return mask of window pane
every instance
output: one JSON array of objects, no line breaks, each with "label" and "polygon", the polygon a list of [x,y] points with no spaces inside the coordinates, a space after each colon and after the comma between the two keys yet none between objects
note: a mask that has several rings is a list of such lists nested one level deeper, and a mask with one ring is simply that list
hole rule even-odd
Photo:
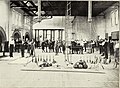
[{"label": "window pane", "polygon": [[117,26],[118,22],[118,8],[115,12],[115,23]]}]

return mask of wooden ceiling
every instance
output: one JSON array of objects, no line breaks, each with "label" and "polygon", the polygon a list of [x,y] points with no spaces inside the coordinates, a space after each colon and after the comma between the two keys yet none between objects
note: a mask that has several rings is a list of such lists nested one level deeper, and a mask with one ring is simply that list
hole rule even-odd
[{"label": "wooden ceiling", "polygon": [[[65,16],[66,10],[67,6],[66,8],[67,2],[65,1],[43,1],[41,2],[42,4],[42,12],[43,10],[44,12],[46,13],[41,15],[48,16]],[[38,9],[37,2],[38,1],[34,2],[33,0],[11,0],[10,3],[11,8],[19,8],[26,12],[28,15],[33,16],[37,16]],[[88,1],[71,1],[71,12],[72,16],[87,16],[88,14]],[[98,16],[101,12],[105,11],[107,8],[116,3],[118,2],[116,1],[93,1],[92,4],[92,16],[95,17],[93,16]]]}]

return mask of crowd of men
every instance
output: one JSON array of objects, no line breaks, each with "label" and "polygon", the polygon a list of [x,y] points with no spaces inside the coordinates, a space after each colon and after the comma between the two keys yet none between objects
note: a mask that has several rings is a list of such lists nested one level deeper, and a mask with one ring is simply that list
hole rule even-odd
[{"label": "crowd of men", "polygon": [[85,41],[81,40],[82,41],[74,40],[73,40],[69,43],[71,44],[66,44],[66,42],[64,41],[59,40],[55,41],[50,40],[46,40],[41,43],[42,51],[43,52],[55,52],[56,54],[57,55],[62,52],[65,54],[65,52],[68,48],[70,54],[84,54],[85,52],[90,54],[96,52],[96,51],[100,53],[98,54],[102,54],[100,55],[103,56],[104,62],[104,64],[108,64],[107,60],[108,61],[109,59],[109,63],[111,62],[111,58],[107,57],[110,56],[114,56],[115,60],[115,69],[118,66],[119,62],[119,42],[118,40],[114,40],[110,39],[109,40],[105,38],[106,39],[100,39],[95,41],[93,40],[89,41]]},{"label": "crowd of men", "polygon": [[[71,41],[71,44],[67,47],[71,50],[72,54],[83,54],[85,52],[90,54],[96,52],[94,51],[99,51],[99,55],[100,53],[102,57],[103,55],[104,60],[104,64],[107,64],[108,59],[110,63],[111,61],[111,60],[112,55],[115,59],[115,66],[116,68],[119,63],[119,40],[115,40],[109,39],[109,40],[105,38],[106,39],[101,39],[94,41],[95,40],[87,41],[82,41],[84,40],[80,41],[75,40],[77,41]],[[108,57],[109,55],[110,57],[111,58]]]},{"label": "crowd of men", "polygon": [[[109,39],[110,40],[106,39],[102,39],[98,41],[97,41],[99,50],[99,54],[100,52],[101,56],[104,56],[105,62],[105,64],[108,59],[111,61],[111,55],[112,56],[114,56],[116,65],[115,66],[116,68],[119,62],[119,40],[115,40]],[[108,58],[108,54],[110,57],[110,58]]]},{"label": "crowd of men", "polygon": [[47,39],[41,42],[41,43],[39,46],[36,42],[35,39],[31,39],[33,40],[31,41],[27,39],[23,40],[23,41],[20,39],[14,39],[16,40],[12,39],[9,43],[9,53],[10,57],[13,57],[13,53],[16,52],[21,53],[21,57],[27,56],[27,57],[31,56],[35,56],[35,48],[43,49],[42,50],[42,52],[50,52],[48,53],[53,52],[57,55],[59,54],[57,53],[62,53],[62,51],[64,55],[65,53],[65,41],[58,40],[58,41],[47,40]]},{"label": "crowd of men", "polygon": [[65,41],[59,40],[53,41],[55,40],[51,40],[45,39],[47,40],[42,41],[40,45],[36,43],[36,45],[35,43],[36,48],[40,48],[41,46],[42,52],[50,52],[48,53],[52,52],[55,52],[57,56],[59,54],[57,53],[62,53],[62,51],[64,55],[65,53]]},{"label": "crowd of men", "polygon": [[10,57],[13,57],[13,53],[16,52],[20,53],[21,51],[21,57],[24,57],[26,53],[26,55],[27,57],[35,55],[32,53],[34,53],[34,49],[35,49],[34,45],[35,43],[33,38],[30,42],[28,39],[27,39],[23,41],[20,39],[15,39],[17,40],[12,39],[10,43],[9,51],[10,53]]},{"label": "crowd of men", "polygon": [[[90,40],[92,41],[85,41],[87,40],[83,41],[84,40],[80,41],[75,40],[71,41],[71,43],[66,46],[66,44],[64,40],[63,41],[61,40],[49,40],[47,39],[41,42],[39,46],[37,44],[35,40],[33,38],[32,41],[27,40],[29,39],[24,40],[26,41],[18,40],[14,41],[13,39],[12,40],[10,43],[10,51],[13,52],[14,50],[12,49],[15,49],[15,53],[16,52],[20,52],[21,49],[21,52],[24,52],[24,50],[27,50],[27,52],[32,54],[34,48],[33,49],[33,45],[35,48],[41,48],[42,50],[42,52],[47,52],[52,53],[50,52],[55,52],[56,54],[57,55],[62,52],[64,55],[65,53],[66,48],[68,48],[70,52],[70,53],[75,54],[83,54],[85,52],[90,53],[94,53],[96,51],[100,51],[98,52],[102,55],[100,56],[105,56],[106,59],[108,59],[108,54],[113,55],[114,55],[118,57],[117,55],[118,55],[120,54],[115,55],[117,54],[115,53],[120,53],[117,51],[119,51],[119,47],[118,46],[119,42],[117,41],[110,40],[106,39],[101,39],[96,41]],[[15,43],[15,46],[13,46],[14,44]],[[10,56],[12,56],[11,53]],[[13,44],[13,40],[14,42]],[[117,48],[116,46],[117,44]],[[32,52],[30,52],[31,50]]]},{"label": "crowd of men", "polygon": [[[39,44],[33,39],[31,40],[33,41],[31,41],[27,39],[26,38],[23,42],[21,39],[15,39],[17,40],[12,39],[9,43],[9,47],[10,57],[13,57],[13,52],[16,52],[21,53],[21,56],[24,57],[26,53],[28,58],[28,56],[34,56],[34,54],[35,48],[39,48],[42,49],[42,52],[49,52],[49,53],[53,52],[57,55],[59,54],[57,53],[61,53],[65,54],[65,52],[68,48],[69,49],[69,53],[74,54],[84,54],[84,52],[89,53],[94,53],[95,51],[99,51],[99,55],[100,53],[102,57],[103,55],[105,60],[105,64],[108,58],[109,60],[108,55],[116,57],[115,58],[117,64],[119,61],[119,42],[118,40],[114,40],[114,41],[111,39],[107,40],[109,39],[101,39],[94,41],[95,40],[88,41],[84,40],[86,41],[81,40],[81,41],[76,40],[72,40],[69,44],[66,44],[65,40],[61,40],[59,39],[55,41],[56,40],[50,40],[46,39]],[[6,47],[3,51],[7,50]],[[5,54],[5,52],[2,53]]]}]

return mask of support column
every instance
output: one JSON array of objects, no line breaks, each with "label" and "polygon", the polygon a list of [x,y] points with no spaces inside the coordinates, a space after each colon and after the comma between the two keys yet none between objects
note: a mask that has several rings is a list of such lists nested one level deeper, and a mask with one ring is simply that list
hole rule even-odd
[{"label": "support column", "polygon": [[47,29],[46,31],[46,39],[47,37]]},{"label": "support column", "polygon": [[39,29],[38,31],[38,42],[39,40]]},{"label": "support column", "polygon": [[25,19],[24,21],[25,17],[23,13],[22,20],[22,31],[21,29],[22,35],[21,34],[22,41],[24,37],[25,38],[24,34],[24,30],[25,26],[24,28],[25,24]]},{"label": "support column", "polygon": [[61,39],[61,29],[60,31],[60,41]]},{"label": "support column", "polygon": [[36,40],[36,29],[35,31],[35,42]]},{"label": "support column", "polygon": [[10,23],[11,19],[10,21],[11,17],[9,16],[13,16],[11,14],[10,4],[10,0],[8,0],[7,4],[8,2],[8,26],[7,24],[8,28],[7,27],[8,31],[7,41],[11,41],[10,38],[10,30],[11,32],[10,28],[11,30],[10,25]]},{"label": "support column", "polygon": [[61,30],[61,41],[63,37],[63,30]]},{"label": "support column", "polygon": [[55,40],[55,30],[53,30],[53,40]]},{"label": "support column", "polygon": [[44,29],[43,32],[43,40],[44,42],[44,37],[45,37],[44,33]]},{"label": "support column", "polygon": [[32,40],[33,37],[33,17],[31,15],[30,20],[30,34]]},{"label": "support column", "polygon": [[107,37],[106,34],[107,33],[106,28],[106,18],[105,14],[104,14],[105,26],[105,39]]},{"label": "support column", "polygon": [[50,32],[51,37],[50,35],[50,38],[52,41],[52,29]]},{"label": "support column", "polygon": [[60,30],[58,30],[58,39],[60,39]]},{"label": "support column", "polygon": [[92,1],[89,0],[88,3],[88,21],[90,32],[90,41],[92,38]]}]

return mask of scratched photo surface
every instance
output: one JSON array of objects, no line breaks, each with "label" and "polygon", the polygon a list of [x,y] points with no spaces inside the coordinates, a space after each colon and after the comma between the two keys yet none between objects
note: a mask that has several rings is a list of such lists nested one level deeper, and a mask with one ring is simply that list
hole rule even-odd
[{"label": "scratched photo surface", "polygon": [[0,88],[119,88],[119,47],[120,19],[120,0],[98,0],[100,1],[94,0],[0,0]]}]

